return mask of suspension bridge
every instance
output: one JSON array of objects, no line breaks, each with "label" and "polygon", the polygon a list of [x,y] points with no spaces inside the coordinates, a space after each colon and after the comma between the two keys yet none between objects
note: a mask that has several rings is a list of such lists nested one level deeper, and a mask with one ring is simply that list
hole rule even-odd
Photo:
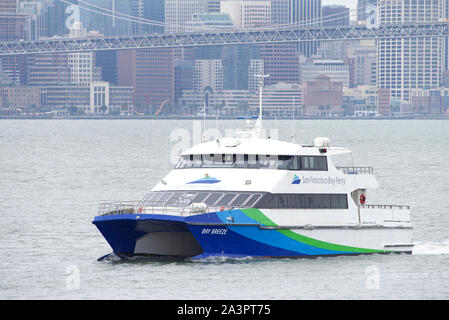
[{"label": "suspension bridge", "polygon": [[132,35],[107,37],[87,37],[81,38],[57,37],[28,41],[0,42],[0,56],[53,53],[76,52],[106,50],[163,48],[227,45],[260,44],[317,41],[330,41],[376,39],[422,38],[433,37],[449,37],[449,22],[437,22],[435,23],[422,23],[387,25],[382,25],[372,28],[363,25],[345,26],[290,27],[281,30],[276,28],[271,29],[222,31],[210,31],[175,33]]}]

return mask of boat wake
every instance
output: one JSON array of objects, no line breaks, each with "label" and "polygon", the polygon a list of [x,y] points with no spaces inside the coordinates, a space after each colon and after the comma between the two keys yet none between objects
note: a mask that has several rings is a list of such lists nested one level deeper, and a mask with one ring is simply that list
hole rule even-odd
[{"label": "boat wake", "polygon": [[442,255],[449,254],[449,239],[446,240],[441,242],[416,242],[412,252],[413,255]]},{"label": "boat wake", "polygon": [[97,259],[97,261],[104,262],[113,262],[111,263],[118,262],[175,262],[184,261],[187,259],[184,257],[172,256],[150,255],[144,254],[146,255],[118,255],[114,253],[109,253]]}]

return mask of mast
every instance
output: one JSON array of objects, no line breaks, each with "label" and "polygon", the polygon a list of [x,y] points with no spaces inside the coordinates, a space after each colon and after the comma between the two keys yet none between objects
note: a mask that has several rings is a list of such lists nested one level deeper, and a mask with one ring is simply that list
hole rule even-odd
[{"label": "mast", "polygon": [[260,132],[262,125],[262,98],[263,92],[264,78],[268,78],[269,76],[270,75],[265,75],[259,74],[254,76],[259,79],[259,116],[256,122],[255,127],[255,134],[256,136],[260,136]]}]

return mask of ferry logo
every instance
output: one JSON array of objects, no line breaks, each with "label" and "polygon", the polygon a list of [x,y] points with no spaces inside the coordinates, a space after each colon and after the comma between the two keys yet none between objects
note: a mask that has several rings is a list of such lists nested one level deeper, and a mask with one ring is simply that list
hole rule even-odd
[{"label": "ferry logo", "polygon": [[218,183],[222,180],[218,180],[218,179],[213,177],[209,177],[207,173],[204,177],[197,180],[192,181],[186,184],[213,184]]},{"label": "ferry logo", "polygon": [[295,174],[293,178],[293,180],[291,184],[299,184],[301,183],[301,179]]}]

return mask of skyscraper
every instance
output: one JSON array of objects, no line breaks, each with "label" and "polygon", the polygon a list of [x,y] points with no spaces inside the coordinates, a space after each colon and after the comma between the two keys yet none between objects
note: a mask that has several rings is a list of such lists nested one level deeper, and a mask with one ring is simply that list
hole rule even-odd
[{"label": "skyscraper", "polygon": [[132,33],[136,34],[149,33],[161,33],[165,32],[165,28],[157,22],[164,23],[165,21],[165,0],[131,0],[130,3],[131,10],[131,14],[136,17],[150,20],[155,21],[155,24],[134,22],[132,25]]},{"label": "skyscraper", "polygon": [[369,12],[370,14],[372,6],[377,6],[377,0],[357,0],[357,20],[360,22],[366,22],[366,21],[369,16]]},{"label": "skyscraper", "polygon": [[207,4],[206,0],[185,0],[181,1],[177,0],[165,0],[165,17],[166,27],[165,31],[171,33],[184,32],[185,28],[185,22],[190,21],[192,18],[193,14],[199,13],[206,12]]},{"label": "skyscraper", "polygon": [[[389,88],[391,93],[391,98],[403,101],[409,101],[410,94],[410,90],[414,88],[430,88],[439,87],[441,79],[444,59],[443,50],[443,38],[429,38],[377,39],[377,84],[378,88]],[[424,1],[420,0],[379,0],[378,15],[380,24],[437,22],[443,17],[443,0],[428,0]]]},{"label": "skyscraper", "polygon": [[[321,0],[291,0],[289,9],[290,17],[290,23],[297,23],[302,26],[310,26],[308,27],[318,26],[320,23],[321,15],[322,11],[321,6]],[[299,46],[300,52],[309,57],[315,54],[318,46],[318,42],[301,42]]]}]

